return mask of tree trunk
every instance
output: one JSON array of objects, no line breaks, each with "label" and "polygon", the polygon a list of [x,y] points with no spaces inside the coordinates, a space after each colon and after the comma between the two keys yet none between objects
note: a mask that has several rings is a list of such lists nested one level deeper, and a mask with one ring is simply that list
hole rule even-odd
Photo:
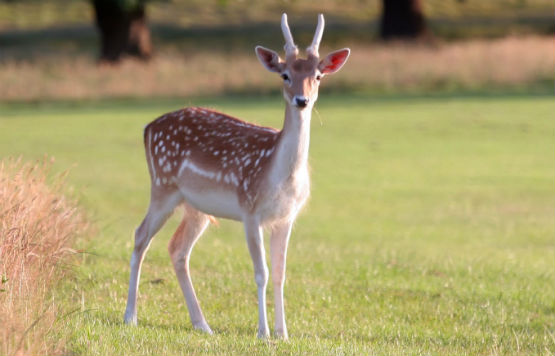
[{"label": "tree trunk", "polygon": [[93,5],[95,12],[96,24],[100,32],[101,42],[100,61],[113,63],[117,62],[125,55],[131,55],[146,60],[150,58],[152,49],[149,29],[147,25],[145,8],[144,4],[138,5],[129,9],[125,9],[120,6],[117,1],[103,0],[93,0]]},{"label": "tree trunk", "polygon": [[385,40],[398,39],[416,39],[428,37],[430,35],[423,13],[421,0],[382,0],[383,5],[380,32],[381,38]]}]

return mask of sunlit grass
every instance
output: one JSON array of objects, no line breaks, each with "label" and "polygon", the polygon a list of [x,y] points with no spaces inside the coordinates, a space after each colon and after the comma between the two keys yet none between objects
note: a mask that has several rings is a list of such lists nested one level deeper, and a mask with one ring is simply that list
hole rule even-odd
[{"label": "sunlit grass", "polygon": [[[212,48],[181,48],[175,45],[160,46],[151,62],[127,60],[115,67],[97,65],[94,52],[69,50],[62,46],[56,51],[48,50],[48,45],[39,45],[22,50],[21,54],[13,54],[0,61],[0,99],[13,101],[121,98],[138,97],[146,99],[170,97],[213,95],[236,93],[265,93],[276,91],[277,76],[269,74],[258,61],[253,50],[256,44],[272,45],[254,40],[251,44],[232,51],[222,49],[215,43]],[[551,88],[555,55],[551,36],[515,37],[494,40],[472,40],[432,45],[410,45],[399,43],[388,45],[344,41],[340,44],[323,43],[322,54],[346,46],[352,47],[351,57],[338,77],[326,81],[326,88],[340,91],[345,89],[379,93],[416,93],[424,91],[444,92],[466,90],[483,90],[487,88],[516,88],[526,92],[531,85]],[[281,50],[281,38],[274,50]],[[19,53],[16,47],[10,50]]]},{"label": "sunlit grass", "polygon": [[29,163],[13,159],[0,159],[0,318],[2,325],[0,333],[0,352],[4,355],[33,354],[53,354],[63,352],[66,339],[53,337],[50,332],[56,325],[57,317],[68,311],[64,308],[68,303],[57,303],[52,297],[51,289],[56,287],[66,274],[68,262],[75,251],[71,248],[76,238],[82,236],[86,229],[86,223],[81,210],[69,199],[63,195],[63,176],[52,177],[48,163]]},{"label": "sunlit grass", "polygon": [[62,287],[56,297],[64,306],[81,310],[61,321],[56,332],[66,338],[70,354],[549,354],[555,349],[554,325],[555,244],[553,133],[555,126],[552,116],[555,108],[551,97],[516,96],[371,99],[365,96],[323,95],[313,117],[310,158],[313,186],[310,202],[296,223],[290,245],[285,293],[290,342],[256,340],[256,295],[251,264],[240,224],[223,221],[209,229],[192,252],[192,275],[204,313],[216,336],[207,336],[194,332],[165,247],[178,220],[178,214],[156,237],[144,263],[138,306],[139,327],[133,328],[122,325],[134,228],[139,224],[148,204],[148,177],[142,146],[142,126],[160,114],[183,105],[207,105],[257,123],[279,127],[283,116],[281,97],[241,98],[152,102],[131,101],[27,106],[0,105],[0,154],[39,158],[45,153],[55,156],[60,170],[73,165],[69,180],[98,227],[99,234],[81,246],[90,253],[84,254],[74,277]]}]

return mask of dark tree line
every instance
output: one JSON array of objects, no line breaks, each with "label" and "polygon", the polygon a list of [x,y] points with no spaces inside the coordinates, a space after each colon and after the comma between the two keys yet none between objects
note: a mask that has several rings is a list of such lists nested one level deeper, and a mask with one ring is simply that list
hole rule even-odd
[{"label": "dark tree line", "polygon": [[[152,48],[146,13],[146,0],[91,0],[95,13],[96,24],[99,30],[101,39],[100,60],[106,62],[117,62],[124,56],[132,56],[147,60],[152,54]],[[429,32],[423,12],[422,0],[382,0],[382,12],[380,28],[380,35],[383,40],[406,39],[416,39],[428,36]]]},{"label": "dark tree line", "polygon": [[144,59],[149,59],[152,54],[152,48],[149,28],[147,22],[145,0],[92,0],[92,4],[95,11],[95,18],[96,24],[100,33],[101,46],[100,51],[100,60],[106,62],[118,62],[123,56],[128,55]]},{"label": "dark tree line", "polygon": [[417,39],[429,36],[429,32],[424,15],[421,0],[382,0],[382,12],[380,28],[380,35],[383,40],[400,39]]}]

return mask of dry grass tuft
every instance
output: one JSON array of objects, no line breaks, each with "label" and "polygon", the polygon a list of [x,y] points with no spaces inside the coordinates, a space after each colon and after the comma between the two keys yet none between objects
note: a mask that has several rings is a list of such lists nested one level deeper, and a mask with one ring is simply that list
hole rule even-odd
[{"label": "dry grass tuft", "polygon": [[48,184],[50,164],[46,162],[31,164],[9,159],[0,161],[0,274],[2,279],[0,289],[0,318],[2,325],[0,329],[0,355],[34,354],[51,354],[60,353],[63,349],[63,340],[57,340],[52,331],[60,312],[53,300],[49,300],[50,290],[65,274],[64,264],[74,252],[70,247],[75,237],[85,232],[87,226],[83,215],[72,201],[62,195],[63,177],[54,178],[52,184]]},{"label": "dry grass tuft", "polygon": [[[0,100],[98,99],[120,97],[183,97],[216,95],[232,92],[258,92],[278,89],[277,78],[268,74],[258,63],[253,51],[234,53],[204,50],[193,53],[183,52],[171,47],[160,48],[155,58],[147,63],[131,60],[124,61],[120,66],[98,66],[92,55],[82,53],[41,55],[29,60],[5,59],[0,62]],[[340,76],[326,81],[325,88],[332,88],[378,91],[427,91],[451,89],[480,89],[494,87],[521,87],[552,79],[555,50],[551,37],[532,36],[515,37],[492,40],[473,40],[440,44],[436,46],[424,46],[399,44],[385,45],[352,44],[352,56]],[[320,50],[324,54],[330,47]]]}]

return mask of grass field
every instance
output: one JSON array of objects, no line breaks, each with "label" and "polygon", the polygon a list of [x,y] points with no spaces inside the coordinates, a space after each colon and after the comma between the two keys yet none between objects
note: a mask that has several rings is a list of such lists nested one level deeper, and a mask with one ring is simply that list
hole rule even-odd
[{"label": "grass field", "polygon": [[[209,100],[180,100],[0,104],[0,155],[37,159],[46,154],[56,157],[55,170],[70,169],[71,190],[95,222],[96,234],[78,245],[87,252],[80,254],[73,277],[53,292],[64,311],[51,338],[66,337],[69,355],[130,354],[325,354],[553,354],[555,350],[555,200],[553,146],[555,104],[551,96],[458,96],[371,98],[362,96],[322,96],[313,117],[310,158],[313,184],[311,201],[298,220],[292,236],[288,258],[288,275],[285,292],[290,342],[256,340],[256,291],[246,244],[239,224],[225,221],[211,227],[195,247],[191,264],[193,278],[206,318],[217,335],[209,336],[194,332],[165,247],[178,221],[178,215],[157,235],[144,263],[138,304],[139,326],[135,328],[122,325],[133,233],[148,204],[148,176],[142,145],[142,126],[160,114],[185,105],[207,105],[261,124],[279,126],[283,113],[281,97],[221,98]],[[271,322],[273,306],[269,304]]]},{"label": "grass field", "polygon": [[[278,50],[283,47],[281,34],[269,35],[262,29],[251,29],[260,36],[238,43],[239,35],[230,36],[225,46],[208,40],[203,44],[198,34],[166,44],[157,44],[157,55],[149,62],[126,60],[117,67],[97,66],[95,50],[82,48],[77,50],[84,40],[35,37],[31,45],[25,45],[27,41],[16,36],[5,42],[14,44],[0,51],[0,95],[2,101],[65,100],[98,100],[108,98],[155,98],[264,93],[277,92],[275,77],[268,74],[260,65],[253,52],[256,43]],[[389,93],[455,92],[496,88],[511,89],[519,88],[525,93],[536,87],[544,91],[553,87],[553,64],[555,60],[555,49],[552,36],[510,36],[502,39],[487,40],[474,38],[466,41],[446,42],[432,46],[397,43],[388,45],[345,40],[335,43],[326,40],[321,52],[328,53],[341,47],[351,47],[352,54],[341,75],[325,84],[328,90],[373,92],[378,94]],[[280,30],[276,23],[272,30]],[[309,43],[309,39],[298,43]]]}]

